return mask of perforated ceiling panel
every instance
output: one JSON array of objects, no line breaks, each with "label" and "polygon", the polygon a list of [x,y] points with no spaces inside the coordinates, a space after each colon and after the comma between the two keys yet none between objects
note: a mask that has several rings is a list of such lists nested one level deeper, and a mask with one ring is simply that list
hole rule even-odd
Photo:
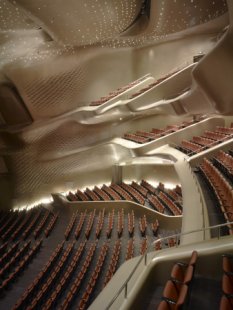
[{"label": "perforated ceiling panel", "polygon": [[20,29],[27,29],[38,28],[38,27],[20,8],[13,5],[14,3],[11,4],[9,1],[5,0],[0,0],[0,31],[7,31],[11,30],[12,31]]},{"label": "perforated ceiling panel", "polygon": [[58,58],[41,62],[32,66],[21,67],[10,70],[8,76],[17,86],[24,100],[28,104],[28,108],[31,114],[34,119],[43,118],[51,116],[56,116],[77,107],[77,98],[82,89],[87,83],[85,75],[85,70],[78,57],[67,57],[63,56]]},{"label": "perforated ceiling panel", "polygon": [[112,166],[118,161],[130,158],[130,151],[118,145],[108,144],[82,152],[72,154],[72,155],[56,159],[41,161],[40,157],[44,152],[37,153],[37,149],[32,146],[28,146],[24,150],[11,155],[8,160],[14,173],[14,177],[16,182],[14,197],[17,198],[20,204],[29,204],[31,199],[39,198],[50,195],[51,192],[63,191],[67,190],[67,182],[68,185],[72,184],[72,187],[97,184],[103,182],[110,182],[111,180]]},{"label": "perforated ceiling panel", "polygon": [[69,0],[69,2],[62,0],[51,1],[43,0],[32,1],[30,0],[16,0],[12,3],[19,5],[36,20],[38,24],[48,31],[49,34],[57,41],[67,44],[76,44],[80,45],[91,44],[110,38],[117,36],[127,28],[136,19],[141,9],[143,0],[110,0],[112,1],[100,0],[96,1],[90,0],[81,1],[73,0]]},{"label": "perforated ceiling panel", "polygon": [[207,22],[222,15],[227,12],[227,7],[226,0],[182,0],[152,0],[150,8],[150,17],[144,28],[143,32],[138,28],[139,34],[134,32],[131,36],[129,31],[124,37],[123,33],[137,18],[141,10],[144,1],[140,0],[115,0],[109,1],[103,0],[95,1],[91,0],[81,1],[70,0],[68,6],[66,0],[53,1],[49,2],[45,0],[29,1],[31,0],[11,0],[16,5],[20,5],[30,17],[44,29],[57,41],[64,44],[83,46],[98,43],[108,46],[138,46],[144,44],[151,44],[162,39],[171,34],[179,32]]},{"label": "perforated ceiling panel", "polygon": [[[27,203],[55,191],[66,190],[77,185],[84,186],[111,180],[111,168],[117,161],[130,159],[135,154],[122,146],[112,143],[110,139],[130,130],[133,122],[140,115],[144,117],[152,111],[138,112],[127,110],[123,104],[102,114],[95,113],[86,107],[91,101],[150,72],[156,79],[191,62],[193,55],[208,52],[215,43],[214,38],[228,23],[226,2],[222,0],[168,0],[151,0],[149,18],[141,18],[143,0],[99,0],[71,1],[59,0],[50,1],[44,0],[0,0],[0,82],[6,80],[14,85],[35,122],[27,127],[11,128],[6,132],[1,134],[2,142],[1,147],[12,181],[9,186],[16,204]],[[145,124],[142,117],[142,129]],[[198,28],[197,33],[191,31]],[[144,27],[135,27],[139,24]]]}]

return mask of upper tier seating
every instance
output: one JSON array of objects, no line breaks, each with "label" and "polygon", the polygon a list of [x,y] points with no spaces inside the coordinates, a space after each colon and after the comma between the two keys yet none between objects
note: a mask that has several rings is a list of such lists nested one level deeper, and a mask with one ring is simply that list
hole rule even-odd
[{"label": "upper tier seating", "polygon": [[169,125],[167,126],[163,129],[152,128],[151,131],[137,131],[134,133],[125,133],[123,137],[125,139],[138,143],[142,144],[147,143],[151,141],[153,141],[161,137],[163,137],[175,132],[176,132],[184,128],[192,125],[198,121],[191,121],[189,122],[182,122],[181,124],[177,125]]},{"label": "upper tier seating", "polygon": [[223,293],[220,304],[220,310],[228,310],[233,309],[233,256],[229,254],[224,254],[223,257],[222,266],[223,270],[222,283],[222,291]]},{"label": "upper tier seating", "polygon": [[159,84],[177,72],[179,71],[175,71],[173,72],[172,72],[159,79],[154,82],[151,83],[145,87],[142,88],[134,93],[130,98],[131,99],[132,99],[142,94],[151,89],[155,86]]},{"label": "upper tier seating", "polygon": [[192,156],[203,151],[223,142],[233,138],[233,128],[231,127],[222,127],[216,126],[216,129],[213,131],[206,131],[201,135],[203,136],[194,136],[191,141],[185,140],[183,140],[179,146],[176,146],[176,150],[177,149],[189,156]]},{"label": "upper tier seating", "polygon": [[170,215],[182,215],[182,199],[180,187],[178,186],[172,190],[170,189],[165,189],[162,183],[156,188],[144,180],[142,180],[141,185],[133,181],[130,185],[123,182],[119,185],[113,183],[109,186],[103,185],[101,189],[95,186],[93,190],[88,189],[84,192],[78,190],[75,194],[70,191],[66,198],[70,201],[94,201],[125,200],[132,201],[150,207],[158,212],[163,213]]},{"label": "upper tier seating", "polygon": [[127,90],[138,84],[147,78],[148,77],[142,77],[126,85],[119,88],[114,91],[110,92],[108,95],[104,96],[97,100],[91,102],[90,106],[98,106],[103,104],[104,103],[105,103],[111,99],[115,98],[117,96]]},{"label": "upper tier seating", "polygon": [[[226,222],[230,222],[233,221],[233,192],[232,173],[232,169],[227,169],[228,163],[232,161],[232,157],[226,152],[220,151],[212,160],[204,158],[201,164],[197,169],[200,171],[201,175],[207,184],[208,186],[210,195],[214,195],[215,203],[221,211],[224,216]],[[233,232],[232,226],[229,224],[228,228],[231,235]]]}]

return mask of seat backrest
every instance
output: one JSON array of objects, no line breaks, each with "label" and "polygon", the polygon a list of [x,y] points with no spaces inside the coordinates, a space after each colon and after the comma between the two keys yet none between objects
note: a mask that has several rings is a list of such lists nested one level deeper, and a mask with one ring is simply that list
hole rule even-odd
[{"label": "seat backrest", "polygon": [[[227,298],[224,294],[221,299],[220,306],[220,308],[218,309],[223,310],[232,310],[233,308],[233,298]],[[161,310],[163,309],[167,309],[165,308],[161,308]]]},{"label": "seat backrest", "polygon": [[189,265],[186,270],[185,275],[183,281],[184,284],[189,284],[192,280],[194,272],[194,267],[193,265]]},{"label": "seat backrest", "polygon": [[185,275],[185,268],[182,266],[178,264],[174,264],[174,265],[171,272],[171,278],[183,283]]},{"label": "seat backrest", "polygon": [[225,294],[233,294],[233,276],[231,276],[224,274],[222,278],[222,290],[224,293]]},{"label": "seat backrest", "polygon": [[157,310],[171,310],[175,309],[175,305],[173,304],[169,304],[169,302],[163,300],[163,301],[160,302],[157,308]]},{"label": "seat backrest", "polygon": [[185,303],[188,293],[188,286],[185,284],[181,286],[178,299],[175,306],[175,310],[181,309]]},{"label": "seat backrest", "polygon": [[197,251],[193,251],[188,265],[190,265],[195,266],[198,256],[198,255]]},{"label": "seat backrest", "polygon": [[163,293],[163,297],[168,298],[174,301],[175,302],[176,302],[179,296],[179,286],[181,285],[177,286],[173,281],[169,280],[168,280],[165,285]]},{"label": "seat backrest", "polygon": [[227,273],[228,272],[233,272],[233,268],[231,263],[231,259],[229,257],[225,256],[223,256],[223,271]]}]

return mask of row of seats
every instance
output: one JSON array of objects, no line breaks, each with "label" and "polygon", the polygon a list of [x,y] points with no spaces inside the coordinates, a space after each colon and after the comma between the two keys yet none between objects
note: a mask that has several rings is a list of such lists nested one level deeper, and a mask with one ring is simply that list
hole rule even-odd
[{"label": "row of seats", "polygon": [[110,189],[111,188],[119,194],[122,198],[123,199],[129,201],[134,201],[134,199],[128,192],[123,189],[120,185],[116,184],[114,184],[114,183],[110,185]]},{"label": "row of seats", "polygon": [[96,194],[96,195],[100,197],[101,200],[106,201],[110,201],[111,199],[111,198],[106,192],[99,188],[100,187],[95,186],[93,190]]},{"label": "row of seats", "polygon": [[65,231],[64,235],[66,240],[68,240],[73,229],[75,225],[75,223],[78,217],[78,212],[74,212],[76,213],[73,213],[68,225]]},{"label": "row of seats", "polygon": [[166,206],[173,215],[182,215],[182,210],[178,208],[176,204],[163,192],[161,190],[158,197],[160,198],[164,205],[166,205]]},{"label": "row of seats", "polygon": [[233,156],[232,156],[226,152],[222,151],[221,151],[213,158],[213,162],[217,168],[223,172],[225,176],[229,178],[232,183],[233,183]]},{"label": "row of seats", "polygon": [[58,245],[51,255],[48,261],[44,267],[41,271],[36,277],[33,282],[27,289],[15,305],[13,309],[15,310],[19,310],[26,309],[27,306],[36,294],[36,293],[40,288],[47,278],[48,276],[54,268],[56,263],[59,258],[64,246],[64,241],[63,243]]},{"label": "row of seats", "polygon": [[[1,269],[3,265],[17,252],[19,244],[19,240],[18,242],[14,243],[11,247],[7,249],[8,248],[5,248],[5,252],[3,254],[0,258],[0,267]],[[7,245],[6,242],[5,244]]]},{"label": "row of seats", "polygon": [[122,93],[132,87],[138,84],[147,78],[148,77],[142,77],[126,85],[119,88],[112,92],[111,92],[107,95],[102,97],[98,100],[92,101],[90,105],[93,106],[98,106],[106,102]]},{"label": "row of seats", "polygon": [[[169,237],[164,237],[162,238],[166,238],[162,241],[159,239],[156,240],[154,247],[155,251],[162,250],[163,248],[174,247],[179,245],[180,241],[180,239],[179,238]],[[157,234],[157,237],[159,238],[163,237]]]},{"label": "row of seats", "polygon": [[[123,200],[134,201],[142,205],[145,205],[147,201],[152,208],[161,213],[165,211],[164,204],[167,209],[171,215],[182,215],[182,209],[181,205],[182,201],[182,194],[180,186],[177,185],[175,189],[166,189],[162,183],[159,183],[158,187],[156,188],[146,181],[142,179],[141,184],[139,184],[133,181],[130,185],[123,182],[120,185],[116,184],[112,184],[109,186],[103,185],[101,191],[105,192],[108,197],[101,197],[99,196],[97,202],[101,199],[105,199],[105,201],[109,201],[110,199],[117,200]],[[70,191],[66,198],[70,201],[94,201],[95,197],[89,194],[90,199],[84,192],[85,200],[81,200],[80,189],[75,194]],[[99,194],[96,190],[96,196]],[[94,192],[96,187],[91,191]]]},{"label": "row of seats", "polygon": [[174,264],[170,276],[170,280],[167,281],[163,291],[163,295],[162,300],[159,305],[157,309],[160,310],[169,310],[169,309],[173,310],[180,309],[184,306],[187,301],[188,297],[189,287],[194,275],[195,267],[197,261],[198,253],[194,250],[188,263],[178,262]]},{"label": "row of seats", "polygon": [[142,144],[150,142],[158,139],[159,138],[164,137],[170,134],[178,131],[186,127],[193,125],[197,121],[190,121],[188,122],[184,122],[178,125],[169,125],[162,129],[154,128],[151,129],[151,131],[137,131],[134,133],[125,133],[123,137],[124,139],[132,141],[136,143]]},{"label": "row of seats", "polygon": [[[206,181],[212,193],[214,193],[217,199],[216,201],[219,208],[222,212],[227,222],[228,221],[233,221],[233,196],[232,185],[228,182],[224,176],[214,165],[211,161],[205,158],[204,159],[201,164],[200,163],[199,169],[202,175]],[[232,228],[229,224],[229,233],[232,234]]]},{"label": "row of seats", "polygon": [[122,235],[124,226],[124,209],[121,209],[121,211],[118,211],[118,218],[117,229],[118,237],[119,239]]},{"label": "row of seats", "polygon": [[233,126],[231,123],[231,127],[226,127],[216,126],[215,130],[213,131],[205,131],[202,136],[195,136],[190,140],[183,140],[179,146],[176,146],[176,148],[184,153],[189,156],[191,156],[210,148],[218,144],[233,138]]},{"label": "row of seats", "polygon": [[134,181],[132,181],[131,186],[131,187],[135,189],[145,198],[147,198],[148,193],[148,189],[147,189],[143,186],[139,184]]},{"label": "row of seats", "polygon": [[87,239],[89,238],[90,234],[93,224],[95,216],[96,210],[95,208],[92,212],[90,212],[87,224],[86,226],[85,235]]},{"label": "row of seats", "polygon": [[135,219],[134,212],[133,210],[129,213],[128,214],[128,228],[129,236],[132,237],[134,233],[135,223]]},{"label": "row of seats", "polygon": [[37,290],[35,295],[30,302],[27,307],[26,310],[41,308],[42,306],[45,302],[50,292],[54,286],[57,280],[62,273],[69,259],[74,248],[74,243],[70,243],[72,244],[68,244],[68,245],[59,261],[51,272],[46,281],[41,285],[40,289]]},{"label": "row of seats", "polygon": [[156,236],[158,235],[159,225],[159,220],[158,222],[157,218],[155,222],[151,224],[151,228],[155,237]]},{"label": "row of seats", "polygon": [[92,243],[87,254],[85,258],[85,260],[81,267],[81,269],[78,274],[73,283],[63,302],[62,301],[61,309],[65,310],[70,309],[72,303],[75,298],[80,287],[83,279],[93,259],[94,254],[96,250],[97,243],[95,242],[96,243]]},{"label": "row of seats", "polygon": [[54,215],[52,215],[52,216],[49,223],[44,232],[46,237],[47,238],[51,233],[57,221],[59,216],[59,212],[58,212]]},{"label": "row of seats", "polygon": [[107,238],[110,238],[111,237],[112,229],[113,231],[114,216],[114,210],[115,212],[114,208],[113,210],[109,212],[108,219],[108,226],[106,232]]},{"label": "row of seats", "polygon": [[[37,253],[41,247],[42,243],[42,240],[38,240],[27,253],[27,249],[29,248],[30,242],[29,240],[10,261],[0,270],[1,278],[3,275],[5,279],[1,282],[0,289],[0,295],[4,293],[4,291],[8,289],[8,286],[12,284],[19,275],[26,267]],[[11,269],[11,267],[16,264],[15,263],[17,264],[14,270],[6,275],[5,273],[6,271]]]},{"label": "row of seats", "polygon": [[[21,224],[27,214],[28,213],[24,210],[20,212],[18,211],[11,211],[3,212],[0,229],[0,235],[2,240],[7,240],[11,239],[11,237]],[[33,211],[29,211],[29,212],[33,212],[34,210]]]},{"label": "row of seats", "polygon": [[65,290],[69,283],[77,267],[85,249],[86,241],[85,241],[80,244],[74,255],[70,264],[65,272],[57,285],[53,288],[53,292],[52,293],[47,300],[42,309],[45,310],[55,309],[60,298],[64,290]]},{"label": "row of seats", "polygon": [[39,218],[40,219],[42,215],[44,210],[42,209],[44,208],[40,208],[38,209],[37,209],[30,223],[24,231],[22,235],[23,240],[26,240],[33,232],[39,222]]},{"label": "row of seats", "polygon": [[99,239],[100,237],[101,232],[103,227],[105,214],[105,209],[104,209],[100,211],[99,210],[98,221],[97,219],[96,234],[96,238]]},{"label": "row of seats", "polygon": [[[69,230],[69,237],[71,237],[70,227],[71,223],[73,224],[74,219],[79,217],[79,221],[75,224],[78,226],[74,230],[74,235],[76,239],[78,239],[82,231],[87,213],[85,209],[85,211],[78,214],[78,212],[73,213],[65,231],[65,238],[67,241],[67,233]],[[105,214],[105,209],[98,212],[97,221],[95,231],[95,235],[97,239],[99,239],[102,231],[104,222]],[[119,239],[121,237],[123,232],[125,219],[124,214],[124,208],[117,212],[117,234]],[[111,236],[115,220],[115,209],[109,212],[108,217],[107,226],[105,232],[106,238],[111,238]],[[94,211],[90,212],[88,218],[85,228],[85,234],[87,240],[90,235],[96,216],[96,208]],[[134,233],[135,225],[135,219],[134,212],[133,210],[127,214],[128,228],[128,232],[130,237],[132,237]],[[145,236],[147,232],[147,225],[148,227],[146,215],[145,215],[138,219],[139,230],[140,229],[141,236]],[[151,228],[153,235],[157,235],[159,227],[159,223],[157,219],[155,222],[151,224]],[[75,228],[75,226],[72,227]]]},{"label": "row of seats", "polygon": [[121,240],[117,240],[115,243],[113,250],[113,251],[109,265],[105,276],[104,282],[104,286],[106,286],[109,281],[110,281],[114,274],[116,270],[119,259],[121,248]]},{"label": "row of seats", "polygon": [[145,87],[144,87],[138,91],[133,94],[130,98],[131,99],[132,99],[142,94],[156,86],[160,83],[164,81],[164,80],[168,78],[177,72],[178,71],[173,71],[175,72],[170,73],[159,79],[158,79],[155,81],[151,83]]},{"label": "row of seats", "polygon": [[81,212],[80,218],[76,228],[75,231],[75,238],[78,239],[81,233],[83,225],[84,225],[84,223],[86,216],[86,209],[85,212]]},{"label": "row of seats", "polygon": [[104,184],[102,187],[102,189],[111,199],[112,200],[122,200],[121,196],[114,190],[110,187],[109,187]]},{"label": "row of seats", "polygon": [[76,309],[83,310],[84,310],[88,301],[89,300],[93,290],[100,275],[102,266],[103,266],[109,247],[106,243],[101,247],[101,248],[99,256],[97,260],[97,263],[93,272],[92,273],[84,292],[78,305],[78,308]]},{"label": "row of seats", "polygon": [[31,241],[27,241],[27,242],[15,252],[9,257],[9,261],[7,260],[4,262],[0,270],[0,278],[1,280],[5,279],[10,271],[13,270],[14,267],[19,264],[21,260],[28,251],[29,250]]},{"label": "row of seats", "polygon": [[158,212],[163,214],[165,210],[165,207],[164,206],[158,198],[157,196],[153,195],[151,195],[148,199],[149,202],[152,207]]},{"label": "row of seats", "polygon": [[44,215],[42,219],[37,227],[34,231],[34,238],[37,239],[45,228],[49,221],[50,215],[50,211],[48,210],[46,210]]},{"label": "row of seats", "polygon": [[42,233],[44,231],[45,236],[48,237],[52,230],[58,218],[58,214],[55,215],[50,211],[42,207],[38,207],[28,211],[24,210],[19,212],[20,211],[12,212],[6,212],[5,216],[2,217],[6,219],[5,224],[3,221],[0,229],[1,237],[1,241],[8,241],[25,240],[30,237],[31,234],[33,234],[36,240]]},{"label": "row of seats", "polygon": [[141,234],[143,237],[146,235],[147,223],[146,215],[144,215],[140,218],[139,219],[139,226]]},{"label": "row of seats", "polygon": [[[114,220],[117,220],[118,236],[122,236],[125,221],[129,216],[129,223],[128,232],[133,236],[135,220],[133,211],[125,214],[124,209],[119,210],[116,215],[113,210],[109,213],[105,215],[105,210],[100,210],[98,214],[92,208],[91,212],[84,211],[79,213],[75,210],[73,214],[70,214],[70,219],[67,224],[65,231],[71,226],[74,234],[76,231],[76,225],[81,224],[83,231],[81,243],[83,247],[82,251],[75,250],[76,242],[70,243],[65,243],[67,245],[65,249],[63,243],[55,250],[49,261],[38,275],[18,302],[14,309],[33,309],[37,308],[44,309],[53,309],[61,306],[62,309],[69,309],[73,303],[74,299],[77,298],[77,292],[82,288],[80,298],[83,293],[83,289],[90,293],[87,300],[85,295],[79,301],[82,307],[86,307],[88,303],[92,298],[92,293],[88,284],[90,272],[89,266],[93,260],[92,267],[96,261],[97,255],[99,256],[100,247],[97,247],[97,242],[92,243],[88,242],[83,242],[84,237],[86,240],[85,232],[93,227],[92,221],[95,222],[94,228],[100,231],[99,238],[104,226],[104,219],[107,217],[106,223],[105,238],[108,231],[112,230],[114,225]],[[146,252],[150,236],[149,231],[152,227],[151,223],[147,223],[147,219],[144,215],[139,221],[139,229],[141,226],[141,232],[146,231],[145,227],[147,227],[147,235],[136,244],[134,238],[130,238],[127,247],[125,255],[121,255],[121,241],[119,238],[116,243],[116,250],[112,252],[112,256],[108,258],[108,262],[106,265],[106,272],[101,271],[101,281],[107,283],[116,270],[120,255],[122,260],[133,258],[135,250],[143,254]],[[77,262],[85,250],[88,243],[88,249],[92,248],[83,260],[82,264]],[[84,288],[84,277],[87,283]],[[157,221],[157,228],[153,227],[157,230],[159,225]],[[109,246],[110,241],[106,242]],[[69,236],[71,238],[72,231]]]},{"label": "row of seats", "polygon": [[145,203],[145,199],[141,194],[140,192],[139,192],[133,187],[125,183],[121,183],[121,185],[120,186],[131,195],[132,198],[133,196],[134,201],[138,202],[139,204],[144,205]]},{"label": "row of seats", "polygon": [[8,242],[3,243],[0,247],[0,255],[6,254],[5,253],[6,251],[8,246]]},{"label": "row of seats", "polygon": [[146,253],[148,245],[148,240],[146,236],[142,241],[140,247],[140,254],[142,255]]},{"label": "row of seats", "polygon": [[233,309],[233,256],[230,254],[225,254],[224,256],[223,254],[222,267],[223,271],[222,282],[222,296],[220,304],[220,310],[229,310]]},{"label": "row of seats", "polygon": [[126,254],[125,260],[128,260],[134,257],[134,238],[132,238],[128,240]]}]

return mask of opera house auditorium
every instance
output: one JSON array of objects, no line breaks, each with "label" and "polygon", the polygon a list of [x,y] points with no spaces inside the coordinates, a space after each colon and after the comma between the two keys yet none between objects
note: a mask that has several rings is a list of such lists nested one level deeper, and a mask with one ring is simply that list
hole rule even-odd
[{"label": "opera house auditorium", "polygon": [[5,310],[142,310],[210,310],[233,310],[233,0],[35,0],[0,0],[0,309]]}]

